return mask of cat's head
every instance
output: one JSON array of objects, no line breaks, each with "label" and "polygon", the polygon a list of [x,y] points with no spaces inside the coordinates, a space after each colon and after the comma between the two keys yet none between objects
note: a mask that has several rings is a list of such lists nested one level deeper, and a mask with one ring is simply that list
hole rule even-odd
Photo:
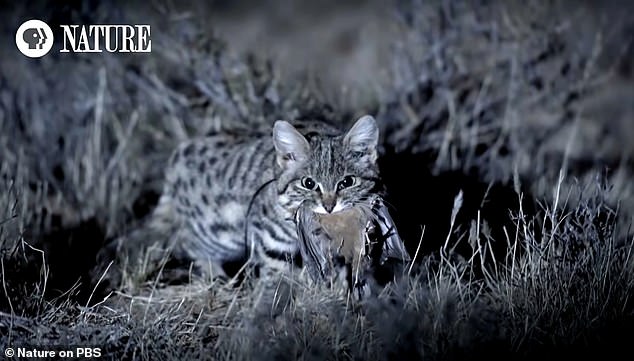
[{"label": "cat's head", "polygon": [[379,173],[377,162],[377,148],[379,132],[376,122],[373,117],[366,115],[357,120],[347,133],[336,136],[317,135],[307,138],[287,121],[277,121],[274,126],[273,137],[276,153],[276,161],[279,168],[277,180],[279,204],[290,219],[301,204],[317,213],[324,214],[334,213],[360,205],[367,205],[372,201],[371,197],[380,190]]}]

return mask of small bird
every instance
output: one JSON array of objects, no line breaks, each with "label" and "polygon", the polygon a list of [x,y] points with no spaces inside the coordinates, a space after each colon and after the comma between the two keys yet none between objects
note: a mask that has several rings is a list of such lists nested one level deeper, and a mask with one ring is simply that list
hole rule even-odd
[{"label": "small bird", "polygon": [[361,289],[365,287],[376,267],[382,265],[390,258],[406,262],[410,260],[392,219],[381,199],[377,196],[372,203],[372,208],[362,207],[354,207],[338,212],[327,214],[316,213],[305,207],[301,207],[296,214],[297,229],[300,240],[300,248],[304,262],[313,280],[325,279],[330,281],[345,279],[351,289]]}]

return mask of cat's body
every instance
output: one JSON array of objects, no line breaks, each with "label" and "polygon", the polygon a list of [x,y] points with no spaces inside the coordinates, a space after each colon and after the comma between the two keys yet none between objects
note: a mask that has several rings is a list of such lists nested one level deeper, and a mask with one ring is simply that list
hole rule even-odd
[{"label": "cat's body", "polygon": [[290,260],[297,259],[299,251],[294,215],[301,204],[318,213],[334,213],[352,207],[368,207],[372,196],[379,192],[380,187],[376,157],[378,130],[373,117],[362,117],[347,134],[331,126],[321,123],[307,123],[297,129],[286,122],[277,122],[272,134],[236,136],[222,134],[191,141],[180,146],[171,157],[167,171],[163,194],[157,211],[172,218],[167,220],[179,226],[180,232],[178,247],[190,258],[205,268],[210,265],[215,272],[219,272],[223,264],[249,257],[256,263],[268,268],[279,269],[288,266]]}]

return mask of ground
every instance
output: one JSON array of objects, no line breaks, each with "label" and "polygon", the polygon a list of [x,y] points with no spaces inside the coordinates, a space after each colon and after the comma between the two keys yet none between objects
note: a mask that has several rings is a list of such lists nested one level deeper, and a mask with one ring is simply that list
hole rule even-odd
[{"label": "ground", "polygon": [[[3,5],[0,53],[0,236],[2,287],[0,294],[0,348],[34,347],[59,350],[85,346],[100,347],[103,359],[434,359],[587,357],[628,350],[628,337],[634,329],[634,274],[632,221],[634,216],[633,163],[632,9],[616,1],[600,5],[552,1],[501,2],[354,1],[344,6],[327,0],[321,6],[281,1],[263,7],[246,1],[131,3],[77,1],[62,5],[40,0],[29,5]],[[324,119],[346,126],[363,114],[374,114],[381,128],[380,164],[393,217],[414,261],[377,297],[353,303],[344,293],[311,285],[289,276],[279,280],[279,289],[292,290],[284,300],[253,277],[232,284],[206,279],[163,248],[166,236],[145,231],[143,225],[158,201],[166,159],[179,142],[213,132],[271,129],[274,120]],[[13,41],[15,29],[29,18],[41,18],[54,28],[61,24],[151,24],[152,54],[65,54],[54,51],[37,61],[19,54]]]}]

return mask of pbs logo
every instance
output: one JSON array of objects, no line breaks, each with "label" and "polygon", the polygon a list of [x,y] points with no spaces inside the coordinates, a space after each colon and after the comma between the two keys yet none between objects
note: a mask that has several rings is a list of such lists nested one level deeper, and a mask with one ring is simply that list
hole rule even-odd
[{"label": "pbs logo", "polygon": [[50,27],[45,22],[38,20],[28,20],[21,25],[17,30],[15,39],[17,47],[25,56],[33,58],[38,58],[47,54],[51,49],[53,45],[53,33]]}]

